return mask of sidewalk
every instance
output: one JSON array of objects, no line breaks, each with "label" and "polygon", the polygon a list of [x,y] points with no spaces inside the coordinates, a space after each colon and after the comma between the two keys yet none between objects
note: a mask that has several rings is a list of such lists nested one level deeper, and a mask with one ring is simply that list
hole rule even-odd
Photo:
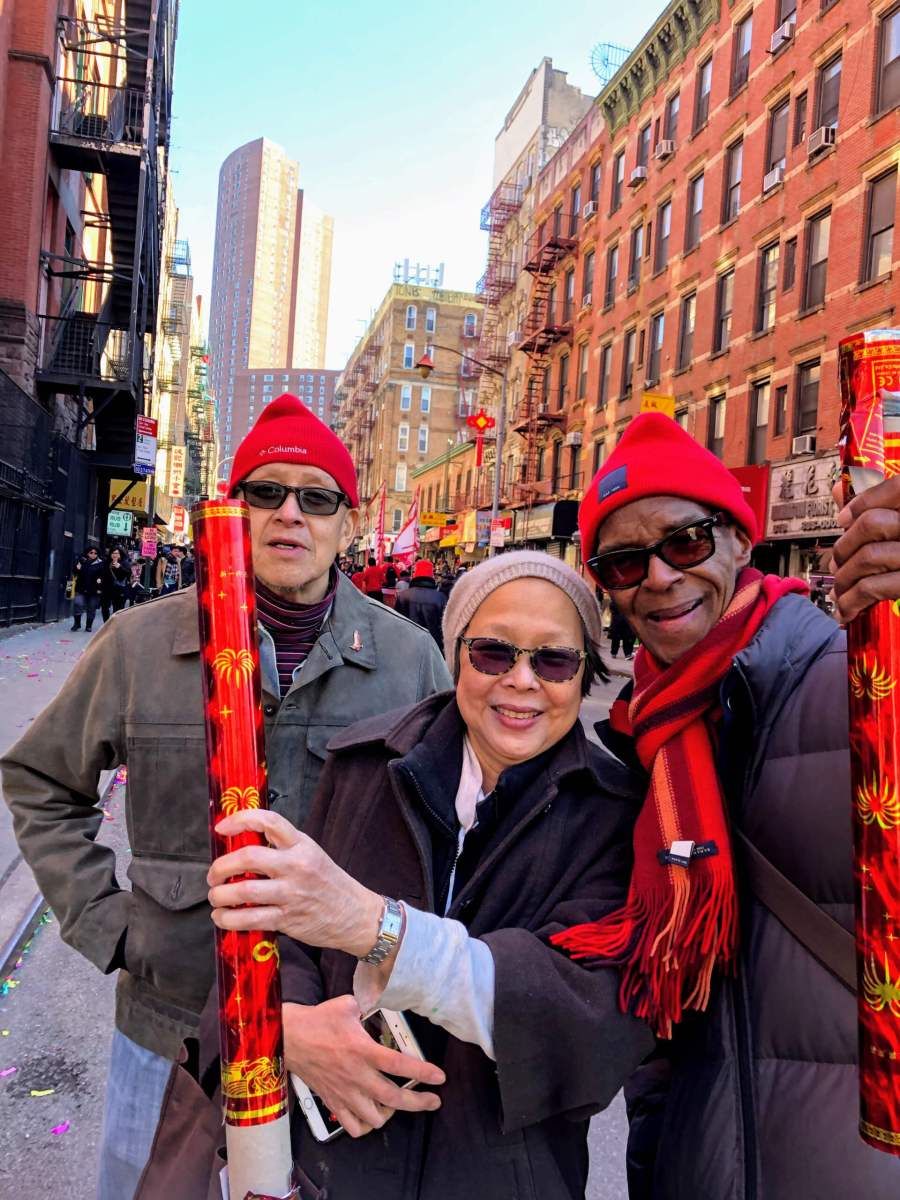
[{"label": "sidewalk", "polygon": [[[0,754],[5,753],[22,734],[29,724],[56,694],[72,669],[93,635],[71,631],[69,619],[20,631],[10,630],[0,634],[0,688],[4,701],[0,709]],[[22,860],[14,838],[10,813],[5,803],[0,803],[0,972],[9,953],[17,940],[40,911],[41,898],[30,870]]]},{"label": "sidewalk", "polygon": [[625,658],[623,650],[620,646],[617,658],[612,658],[609,639],[604,632],[600,645],[602,657],[607,668],[612,675],[630,679],[633,678],[634,661]]}]

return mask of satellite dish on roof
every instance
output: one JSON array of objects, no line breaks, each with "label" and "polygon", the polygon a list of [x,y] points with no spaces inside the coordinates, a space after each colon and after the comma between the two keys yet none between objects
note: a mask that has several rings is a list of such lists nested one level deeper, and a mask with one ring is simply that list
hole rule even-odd
[{"label": "satellite dish on roof", "polygon": [[627,48],[611,43],[597,43],[592,49],[590,58],[591,67],[604,88],[630,55],[631,51]]}]

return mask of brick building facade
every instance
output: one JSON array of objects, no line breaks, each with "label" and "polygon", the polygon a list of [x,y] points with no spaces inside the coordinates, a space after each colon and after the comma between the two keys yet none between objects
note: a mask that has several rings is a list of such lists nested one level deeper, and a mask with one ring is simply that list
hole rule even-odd
[{"label": "brick building facade", "polygon": [[[761,0],[674,0],[596,100],[602,123],[589,113],[540,175],[533,231],[522,264],[532,277],[531,304],[519,344],[533,363],[525,396],[511,416],[527,445],[527,479],[541,496],[564,494],[576,470],[588,481],[638,410],[645,390],[672,396],[677,420],[747,480],[767,526],[760,561],[774,569],[815,572],[835,529],[827,494],[838,430],[837,343],[861,328],[897,324],[896,220],[900,84],[900,6],[887,0]],[[507,494],[516,473],[509,449]],[[577,445],[581,464],[566,460]]]}]

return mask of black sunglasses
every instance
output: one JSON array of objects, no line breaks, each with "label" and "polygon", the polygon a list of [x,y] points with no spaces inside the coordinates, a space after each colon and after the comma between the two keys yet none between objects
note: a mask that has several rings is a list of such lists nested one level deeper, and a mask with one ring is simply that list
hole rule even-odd
[{"label": "black sunglasses", "polygon": [[651,557],[655,555],[674,570],[685,570],[700,565],[714,555],[716,548],[714,528],[726,524],[728,519],[725,513],[718,513],[707,518],[691,522],[674,530],[652,546],[615,550],[600,554],[586,560],[586,565],[601,585],[610,591],[636,587],[648,577]]},{"label": "black sunglasses", "polygon": [[485,637],[460,637],[459,642],[467,646],[471,665],[480,672],[491,675],[501,675],[513,670],[520,655],[525,654],[529,656],[532,669],[537,676],[547,682],[565,682],[574,678],[587,655],[585,651],[569,647],[543,646],[532,649],[521,648],[502,640]]},{"label": "black sunglasses", "polygon": [[342,492],[316,486],[297,487],[266,480],[242,481],[235,488],[235,492],[242,492],[248,504],[253,507],[270,510],[277,510],[284,504],[289,494],[294,495],[301,511],[306,515],[327,516],[334,515],[342,503],[350,504],[349,498]]}]

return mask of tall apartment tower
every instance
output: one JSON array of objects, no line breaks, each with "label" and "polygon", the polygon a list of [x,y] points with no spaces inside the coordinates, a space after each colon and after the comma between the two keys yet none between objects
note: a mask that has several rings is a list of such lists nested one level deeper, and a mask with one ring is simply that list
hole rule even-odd
[{"label": "tall apartment tower", "polygon": [[[238,371],[256,367],[323,366],[331,263],[332,220],[313,209],[307,234],[304,214],[311,211],[298,188],[299,167],[281,147],[262,137],[235,150],[225,161],[220,169],[210,313],[210,384],[225,413],[234,390],[234,381]],[[314,345],[318,350],[316,362],[304,358],[300,346]]]}]

